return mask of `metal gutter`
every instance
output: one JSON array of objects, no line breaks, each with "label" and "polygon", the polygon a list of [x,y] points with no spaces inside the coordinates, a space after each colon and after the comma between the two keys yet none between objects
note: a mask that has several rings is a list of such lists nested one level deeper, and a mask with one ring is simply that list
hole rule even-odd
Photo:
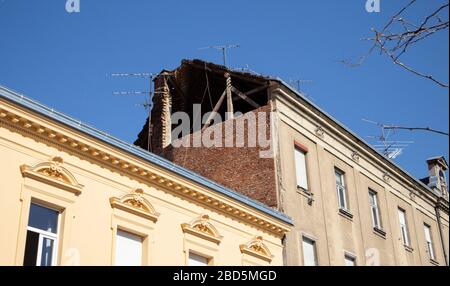
[{"label": "metal gutter", "polygon": [[203,177],[191,171],[177,165],[161,157],[147,151],[134,145],[121,140],[95,128],[46,106],[40,103],[30,99],[21,94],[0,85],[0,97],[39,114],[56,121],[76,130],[93,137],[99,140],[140,158],[146,161],[168,170],[228,197],[253,208],[282,221],[288,224],[293,225],[292,219],[284,214],[273,209],[261,203],[247,197],[235,191],[229,189],[213,181]]}]

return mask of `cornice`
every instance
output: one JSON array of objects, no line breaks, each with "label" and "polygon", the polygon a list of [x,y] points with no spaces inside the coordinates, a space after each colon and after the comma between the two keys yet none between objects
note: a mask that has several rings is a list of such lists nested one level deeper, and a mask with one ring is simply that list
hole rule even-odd
[{"label": "cornice", "polygon": [[58,125],[53,122],[17,108],[15,106],[1,105],[0,110],[0,121],[1,125],[41,142],[47,143],[61,147],[71,153],[96,162],[108,168],[138,179],[152,185],[159,186],[179,197],[194,201],[200,204],[237,219],[274,235],[281,237],[290,230],[290,225],[249,206],[218,193],[173,174],[168,171],[159,169],[150,163],[130,156],[118,148],[78,133],[62,124]]},{"label": "cornice", "polygon": [[449,212],[449,201],[446,200],[442,198],[441,197],[438,201],[437,207],[442,210],[446,213],[448,214]]}]

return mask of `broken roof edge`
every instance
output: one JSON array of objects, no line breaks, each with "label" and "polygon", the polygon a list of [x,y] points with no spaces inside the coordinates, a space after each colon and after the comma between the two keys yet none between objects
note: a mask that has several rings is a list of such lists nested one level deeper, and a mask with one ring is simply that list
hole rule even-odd
[{"label": "broken roof edge", "polygon": [[[399,171],[417,185],[421,187],[429,193],[439,198],[443,196],[429,187],[405,170],[391,159],[387,158],[366,141],[341,122],[328,113],[323,110],[304,95],[298,91],[279,77],[275,76],[269,76],[259,75],[232,69],[228,67],[199,59],[183,59],[180,65],[171,72],[178,70],[183,64],[198,65],[206,65],[210,70],[214,68],[232,74],[238,74],[241,76],[246,76],[255,79],[278,82],[280,84],[285,87],[299,98],[303,100],[316,110],[345,131],[357,141],[359,141],[361,146],[365,147],[382,161],[394,169]],[[163,70],[162,72],[168,70]]]},{"label": "broken roof edge", "polygon": [[[249,77],[258,80],[264,81],[273,80],[272,76],[265,75],[257,73],[248,72],[242,71],[244,70],[235,69],[221,65],[199,59],[183,59],[178,67],[171,71],[172,72],[176,70],[177,70],[184,65],[199,66],[199,65],[206,66],[207,69],[214,70],[218,70],[229,73],[233,76],[234,75],[232,74],[237,75],[244,77]],[[162,72],[166,71],[168,70],[162,70]]]},{"label": "broken roof edge", "polygon": [[96,139],[137,157],[143,160],[161,167],[166,170],[171,171],[184,178],[188,179],[250,207],[290,225],[293,225],[293,221],[289,216],[262,203],[252,199],[242,194],[227,188],[194,172],[169,161],[148,151],[110,135],[104,132],[71,117],[46,106],[4,86],[0,85],[0,99],[4,99],[47,118],[58,122]]}]

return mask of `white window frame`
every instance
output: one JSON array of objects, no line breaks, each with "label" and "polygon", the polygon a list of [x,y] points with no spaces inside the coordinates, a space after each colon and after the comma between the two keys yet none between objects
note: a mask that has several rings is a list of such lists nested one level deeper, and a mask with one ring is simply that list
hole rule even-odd
[{"label": "white window frame", "polygon": [[404,209],[400,208],[398,208],[398,213],[400,229],[402,240],[404,245],[410,247],[411,245],[409,236],[409,232],[407,222],[406,212]]},{"label": "white window frame", "polygon": [[369,188],[369,202],[372,220],[373,227],[377,229],[382,229],[382,223],[380,214],[379,210],[378,199],[378,193],[375,191]]},{"label": "white window frame", "polygon": [[431,226],[425,223],[424,222],[424,226],[425,240],[427,245],[427,249],[429,256],[430,259],[434,261],[435,259],[436,261],[436,256],[434,251],[434,247],[432,233]]},{"label": "white window frame", "polygon": [[[114,265],[117,266],[118,266],[117,261],[118,260],[117,253],[118,249],[117,244],[118,238],[119,236],[124,237],[128,239],[130,239],[131,238],[124,236],[127,235],[132,236],[138,238],[140,238],[140,261],[137,266],[143,266],[144,250],[144,238],[140,235],[130,231],[119,228],[116,230],[116,234],[115,241],[116,239],[115,252],[115,260]],[[121,235],[121,233],[123,234],[125,235]]]},{"label": "white window frame", "polygon": [[60,211],[53,208],[50,208],[47,206],[33,202],[31,202],[30,207],[31,210],[31,204],[37,205],[54,211],[58,213],[57,218],[57,230],[56,234],[51,232],[46,231],[33,227],[27,225],[27,231],[31,231],[38,234],[39,236],[37,251],[38,251],[37,256],[36,266],[41,266],[42,250],[42,245],[45,237],[46,238],[53,241],[53,246],[51,266],[55,266],[57,263],[57,257],[59,241],[60,223],[60,218],[61,214]]},{"label": "white window frame", "polygon": [[[300,188],[306,191],[308,191],[309,187],[308,182],[307,159],[307,151],[295,145],[294,152],[295,169],[296,175],[296,180],[297,188]],[[302,154],[303,158],[302,162],[299,162],[297,153],[298,154]],[[299,164],[300,164],[304,165],[302,167],[304,168],[300,168]],[[301,174],[302,169],[304,170],[304,174]]]},{"label": "white window frame", "polygon": [[[200,254],[196,252],[190,251],[189,250],[188,257],[188,266],[209,266],[211,262],[211,258],[205,255]],[[206,262],[206,264],[198,265],[192,265],[190,264],[191,260],[196,261],[198,260],[192,259],[191,259],[191,255],[192,257],[196,256],[196,257],[204,259]]]},{"label": "white window frame", "polygon": [[[340,176],[341,180],[342,183],[338,183],[337,179],[336,181],[336,187],[338,203],[339,208],[344,210],[348,211],[347,196],[347,194],[345,184],[345,172],[344,172],[337,168],[334,169],[335,175],[335,179],[337,175]],[[343,202],[341,199],[341,192],[342,194]]]},{"label": "white window frame", "polygon": [[[306,235],[302,235],[301,237],[302,249],[303,265],[306,266],[318,266],[317,249],[317,244],[316,240]],[[306,265],[305,260],[305,243],[309,243],[307,242],[310,242],[313,250],[314,260],[314,265]],[[305,241],[306,239],[306,242]]]}]

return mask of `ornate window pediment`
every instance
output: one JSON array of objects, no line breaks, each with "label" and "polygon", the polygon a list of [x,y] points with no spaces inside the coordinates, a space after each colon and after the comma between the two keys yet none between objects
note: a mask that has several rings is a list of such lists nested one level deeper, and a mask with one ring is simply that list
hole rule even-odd
[{"label": "ornate window pediment", "polygon": [[47,183],[52,184],[65,189],[77,195],[81,194],[83,186],[76,179],[73,174],[63,166],[64,162],[61,157],[53,157],[50,161],[42,162],[33,166],[23,165],[19,166],[23,177],[27,177]]},{"label": "ornate window pediment", "polygon": [[260,236],[258,236],[246,244],[242,244],[240,245],[240,249],[242,253],[257,257],[266,261],[271,262],[273,256],[267,246],[263,243],[263,238]]},{"label": "ornate window pediment", "polygon": [[110,198],[110,203],[112,207],[126,211],[134,214],[151,220],[156,222],[160,214],[156,212],[153,206],[143,197],[144,191],[141,189],[137,189],[119,198],[115,197]]},{"label": "ornate window pediment", "polygon": [[210,222],[209,216],[205,214],[194,220],[190,223],[183,223],[181,226],[184,233],[188,233],[211,241],[215,243],[219,244],[222,238],[222,237],[214,226]]}]

